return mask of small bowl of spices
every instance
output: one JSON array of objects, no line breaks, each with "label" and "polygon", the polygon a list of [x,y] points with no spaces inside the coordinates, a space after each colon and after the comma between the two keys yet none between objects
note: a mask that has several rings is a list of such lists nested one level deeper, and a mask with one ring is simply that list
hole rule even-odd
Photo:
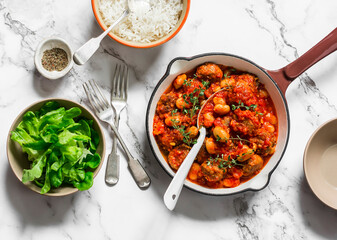
[{"label": "small bowl of spices", "polygon": [[52,80],[60,78],[66,75],[70,70],[73,66],[72,51],[70,47],[66,41],[60,38],[48,38],[41,42],[37,48],[35,55],[35,65],[40,74],[45,77]]}]

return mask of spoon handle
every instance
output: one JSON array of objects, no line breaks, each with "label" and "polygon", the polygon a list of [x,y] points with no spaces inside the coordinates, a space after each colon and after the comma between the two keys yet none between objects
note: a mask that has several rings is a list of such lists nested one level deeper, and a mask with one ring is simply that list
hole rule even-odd
[{"label": "spoon handle", "polygon": [[130,12],[129,9],[126,9],[118,19],[105,30],[102,34],[97,37],[95,37],[101,41],[114,27],[118,24],[127,16],[128,16]]},{"label": "spoon handle", "polygon": [[102,40],[112,29],[114,27],[121,21],[129,14],[129,9],[126,9],[122,14],[112,25],[96,38],[92,38],[82,46],[74,53],[73,58],[74,62],[79,65],[82,65],[88,61],[97,50],[99,47]]},{"label": "spoon handle", "polygon": [[192,148],[188,154],[179,168],[169,186],[164,195],[164,202],[167,208],[172,211],[174,209],[178,199],[183,186],[185,180],[192,164],[200,149],[201,148],[205,138],[206,134],[206,129],[203,127],[201,127],[199,136],[197,142]]}]

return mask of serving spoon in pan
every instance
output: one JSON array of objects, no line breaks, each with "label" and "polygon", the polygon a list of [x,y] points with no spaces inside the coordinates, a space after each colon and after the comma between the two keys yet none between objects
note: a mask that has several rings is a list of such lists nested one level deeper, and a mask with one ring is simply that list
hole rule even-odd
[{"label": "serving spoon in pan", "polygon": [[220,92],[225,90],[221,89],[210,96],[202,105],[198,114],[197,121],[197,126],[199,130],[199,136],[197,140],[196,144],[194,144],[190,151],[180,166],[173,178],[163,197],[165,205],[168,209],[172,211],[175,207],[177,202],[186,178],[193,162],[202,146],[206,136],[206,130],[204,126],[200,126],[200,119],[201,113],[204,107],[209,101],[213,100],[213,97]]}]

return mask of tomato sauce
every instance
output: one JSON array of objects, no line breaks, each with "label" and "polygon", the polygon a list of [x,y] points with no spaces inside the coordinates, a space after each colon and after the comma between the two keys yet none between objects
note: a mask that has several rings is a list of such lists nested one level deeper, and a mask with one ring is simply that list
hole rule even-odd
[{"label": "tomato sauce", "polygon": [[278,121],[273,102],[264,86],[255,75],[235,69],[231,67],[212,63],[205,63],[189,72],[177,76],[165,93],[161,97],[156,108],[153,125],[153,134],[163,155],[172,169],[176,172],[198,137],[197,118],[200,110],[199,124],[205,126],[207,130],[207,137],[190,170],[187,178],[194,183],[210,188],[230,188],[235,187],[257,175],[268,161],[275,151],[278,134]]}]

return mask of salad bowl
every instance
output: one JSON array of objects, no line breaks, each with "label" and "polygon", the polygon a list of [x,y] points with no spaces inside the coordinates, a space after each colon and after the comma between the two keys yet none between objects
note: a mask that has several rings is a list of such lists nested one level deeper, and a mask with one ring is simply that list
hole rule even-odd
[{"label": "salad bowl", "polygon": [[[97,146],[96,152],[100,155],[101,159],[98,165],[93,171],[93,178],[97,175],[102,165],[105,154],[105,141],[103,132],[98,121],[94,115],[86,108],[80,104],[70,100],[57,98],[51,98],[36,102],[27,107],[22,111],[18,115],[11,126],[8,133],[7,142],[7,155],[10,167],[17,178],[21,182],[28,188],[37,193],[41,193],[41,187],[40,187],[32,181],[28,181],[24,183],[22,181],[23,174],[25,169],[29,169],[31,163],[28,159],[27,153],[23,152],[22,148],[19,143],[11,139],[12,133],[18,126],[23,119],[24,115],[29,111],[35,112],[41,109],[44,104],[48,102],[55,102],[66,109],[69,109],[75,107],[79,108],[82,111],[79,117],[83,117],[87,119],[92,122],[92,127],[97,133],[99,139],[99,143]],[[70,185],[62,185],[57,188],[51,188],[51,190],[43,194],[47,196],[63,196],[71,194],[77,192],[79,189]]]}]

